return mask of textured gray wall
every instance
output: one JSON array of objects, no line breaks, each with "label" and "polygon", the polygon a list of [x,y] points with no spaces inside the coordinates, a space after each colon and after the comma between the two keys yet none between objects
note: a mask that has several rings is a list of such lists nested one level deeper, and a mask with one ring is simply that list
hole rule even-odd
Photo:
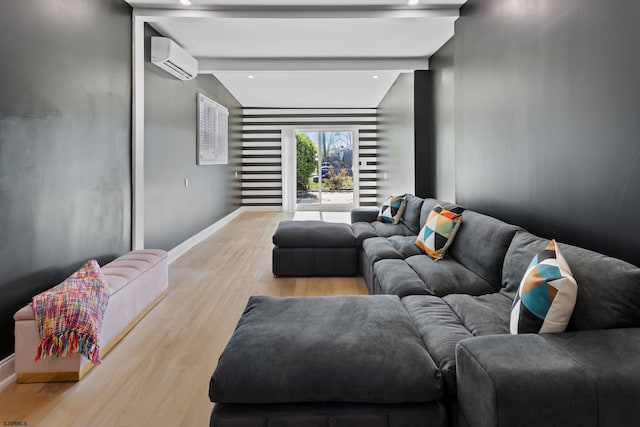
[{"label": "textured gray wall", "polygon": [[463,8],[456,25],[454,41],[456,149],[456,200],[464,206],[491,214],[524,227],[535,233],[616,256],[640,265],[640,226],[635,217],[640,210],[640,59],[638,49],[640,2],[633,0],[539,0],[531,1],[493,0],[470,0]]},{"label": "textured gray wall", "polygon": [[[379,164],[379,188],[378,195],[380,204],[387,196],[415,192],[415,180],[414,155],[415,149],[414,112],[414,77],[412,73],[402,73],[378,106],[379,124],[378,130],[379,146],[378,158]],[[382,176],[387,173],[387,180]]]},{"label": "textured gray wall", "polygon": [[3,0],[0,4],[0,78],[1,84],[0,107],[0,360],[13,352],[13,313],[31,300],[33,295],[58,283],[86,260],[93,257],[104,263],[130,249],[130,203],[131,8],[120,0]]},{"label": "textured gray wall", "polygon": [[[169,250],[217,221],[240,206],[240,161],[242,129],[242,113],[240,104],[217,79],[210,75],[203,75],[189,81],[180,81],[149,62],[150,36],[158,34],[147,25],[145,31],[147,59],[145,66],[145,247]],[[229,165],[196,166],[196,142],[197,108],[196,95],[200,92],[229,109]],[[189,179],[189,188],[185,187],[185,179]],[[234,177],[238,170],[238,179]]]}]

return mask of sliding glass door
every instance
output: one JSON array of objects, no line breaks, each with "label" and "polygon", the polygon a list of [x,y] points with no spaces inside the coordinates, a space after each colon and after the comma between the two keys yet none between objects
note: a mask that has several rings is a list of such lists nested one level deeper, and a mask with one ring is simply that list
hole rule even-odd
[{"label": "sliding glass door", "polygon": [[296,203],[298,209],[337,210],[345,210],[356,206],[357,194],[358,161],[357,156],[357,133],[352,130],[296,130]]}]

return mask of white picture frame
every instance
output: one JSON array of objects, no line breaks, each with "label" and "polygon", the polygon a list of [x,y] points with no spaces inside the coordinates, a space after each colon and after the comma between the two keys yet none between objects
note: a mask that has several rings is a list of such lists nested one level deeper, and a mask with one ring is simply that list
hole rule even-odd
[{"label": "white picture frame", "polygon": [[197,96],[197,160],[197,165],[215,165],[228,164],[228,109],[214,101],[202,93],[198,93]]}]

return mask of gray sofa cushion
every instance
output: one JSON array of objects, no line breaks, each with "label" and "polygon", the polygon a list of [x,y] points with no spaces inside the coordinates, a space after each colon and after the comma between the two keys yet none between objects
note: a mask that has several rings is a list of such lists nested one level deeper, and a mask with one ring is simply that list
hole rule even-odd
[{"label": "gray sofa cushion", "polygon": [[365,240],[362,244],[362,249],[363,251],[371,262],[375,263],[383,259],[403,259],[402,255],[396,250],[388,239],[383,237],[373,237]]},{"label": "gray sofa cushion", "polygon": [[411,194],[406,194],[406,204],[405,209],[401,218],[400,223],[407,227],[413,234],[417,234],[420,229],[420,215],[422,206],[424,199]]},{"label": "gray sofa cushion", "polygon": [[376,231],[380,237],[387,237],[397,235],[405,236],[409,236],[416,235],[408,228],[402,224],[390,224],[377,221],[370,224],[376,229]]},{"label": "gray sofa cushion", "polygon": [[443,376],[444,388],[447,395],[456,396],[456,381],[455,348],[457,343],[463,339],[472,337],[471,333],[467,330],[449,306],[440,297],[421,295],[402,297],[402,302],[412,318],[430,354]]},{"label": "gray sofa cushion", "polygon": [[329,223],[321,221],[282,221],[279,224],[273,236],[273,244],[279,247],[292,248],[345,248],[357,246],[356,238],[350,225],[338,223]]},{"label": "gray sofa cushion", "polygon": [[638,423],[600,423],[598,419],[599,411],[597,386],[589,377],[589,373],[573,358],[560,348],[546,340],[547,336],[555,334],[524,334],[519,336],[507,335],[477,337],[461,341],[456,350],[458,377],[458,403],[463,418],[475,427],[515,426],[520,427],[542,427],[561,426],[565,427],[630,426]]},{"label": "gray sofa cushion", "polygon": [[375,207],[362,207],[358,208],[353,208],[351,211],[351,223],[362,222],[372,222],[376,220],[379,212],[379,209]]},{"label": "gray sofa cushion", "polygon": [[359,274],[361,275],[370,294],[376,294],[375,281],[375,274],[373,269],[374,263],[368,259],[367,255],[361,250],[359,252]]},{"label": "gray sofa cushion", "polygon": [[420,248],[416,244],[416,236],[391,236],[387,238],[389,242],[404,259],[411,256],[424,254]]},{"label": "gray sofa cushion", "polygon": [[425,284],[427,289],[433,294],[437,296],[442,296],[453,293],[460,293],[465,294],[478,295],[495,292],[494,287],[481,277],[466,268],[452,258],[445,258],[439,261],[435,261],[427,255],[417,255],[409,257],[405,260],[418,275]]},{"label": "gray sofa cushion", "polygon": [[398,297],[378,295],[302,298],[251,297],[234,333],[222,354],[211,379],[209,395],[213,402],[236,403],[341,402],[381,403],[428,402],[438,399],[442,393],[442,379],[411,319]]},{"label": "gray sofa cushion", "polygon": [[377,285],[374,287],[375,293],[396,295],[402,297],[409,295],[430,295],[431,293],[417,274],[407,263],[400,259],[384,259],[374,264],[374,269]]},{"label": "gray sofa cushion", "polygon": [[443,297],[443,300],[450,306],[452,310],[458,317],[467,330],[474,336],[479,336],[501,334],[506,334],[510,333],[510,317],[512,300],[505,296],[499,293],[493,293],[480,296],[474,296],[458,294],[452,294]]},{"label": "gray sofa cushion", "polygon": [[[640,269],[626,262],[578,247],[559,243],[558,247],[569,265],[578,285],[577,303],[567,330],[585,330],[633,327],[640,327]],[[525,271],[534,256],[546,246],[548,239],[543,239],[521,230],[515,236],[505,258],[503,280],[506,294],[514,295]]]},{"label": "gray sofa cushion", "polygon": [[620,329],[571,332],[555,334],[528,334],[479,337],[461,341],[457,349],[457,367],[459,375],[459,406],[465,419],[472,420],[474,426],[516,426],[528,427],[551,426],[640,426],[640,357],[640,328],[622,328]]},{"label": "gray sofa cushion", "polygon": [[410,236],[371,237],[362,242],[362,248],[368,259],[375,263],[383,259],[404,259],[411,256],[425,254],[415,245],[416,236]]},{"label": "gray sofa cushion", "polygon": [[463,214],[459,229],[452,244],[448,250],[447,254],[472,271],[480,276],[493,286],[495,291],[501,290],[502,269],[505,255],[515,234],[520,228],[503,222],[497,219],[472,211],[467,210]]},{"label": "gray sofa cushion", "polygon": [[371,223],[367,222],[356,222],[351,225],[354,234],[356,238],[357,245],[361,247],[363,242],[368,238],[377,237],[378,233]]},{"label": "gray sofa cushion", "polygon": [[357,243],[360,247],[366,239],[374,237],[387,237],[396,235],[405,236],[416,236],[413,232],[403,224],[393,224],[383,223],[379,221],[375,221],[370,223],[364,222],[358,222],[351,224],[352,229]]},{"label": "gray sofa cushion", "polygon": [[443,298],[417,295],[402,298],[402,302],[414,321],[422,337],[429,352],[443,374],[443,379],[446,393],[452,396],[456,395],[456,369],[455,352],[456,344],[462,340],[469,337],[509,333],[509,316],[511,303],[509,299],[498,293],[494,293],[477,297],[466,295],[450,295]]},{"label": "gray sofa cushion", "polygon": [[639,328],[621,328],[623,329],[573,332],[560,334],[545,334],[544,338],[558,348],[562,350],[580,365],[589,378],[597,385],[598,397],[598,425],[606,426],[640,425],[640,405],[638,405],[640,394],[640,334]]}]

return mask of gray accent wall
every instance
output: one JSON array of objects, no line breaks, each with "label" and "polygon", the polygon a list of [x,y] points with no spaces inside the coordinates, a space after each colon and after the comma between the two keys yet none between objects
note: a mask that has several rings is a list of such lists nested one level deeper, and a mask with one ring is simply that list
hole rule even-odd
[{"label": "gray accent wall", "polygon": [[640,59],[638,51],[640,3],[635,0],[538,0],[534,1],[470,0],[463,7],[455,28],[453,55],[455,82],[455,137],[456,199],[461,205],[487,213],[524,227],[536,234],[599,251],[640,265],[640,227],[635,219],[640,209]]},{"label": "gray accent wall", "polygon": [[379,154],[380,169],[379,173],[380,181],[379,199],[377,203],[381,203],[385,198],[391,195],[397,195],[405,193],[415,194],[415,145],[416,141],[414,115],[414,73],[401,73],[378,106],[380,147]]},{"label": "gray accent wall", "polygon": [[[189,81],[180,81],[149,62],[150,37],[158,34],[147,25],[145,31],[145,51],[147,57],[145,63],[145,198],[144,233],[145,247],[170,250],[240,207],[240,159],[242,131],[242,112],[240,104],[226,88],[212,75],[200,75]],[[196,164],[197,106],[197,93],[201,93],[229,109],[229,163],[225,165],[212,165],[200,166]],[[184,183],[188,179],[188,188]]]},{"label": "gray accent wall", "polygon": [[425,198],[433,196],[434,192],[435,170],[431,165],[435,158],[434,110],[433,81],[432,72],[429,70],[416,70],[414,73],[414,132],[415,136],[414,155],[414,167],[415,195]]},{"label": "gray accent wall", "polygon": [[14,352],[13,313],[31,301],[32,296],[59,283],[88,259],[95,258],[102,264],[129,250],[131,243],[131,181],[130,177],[131,113],[131,8],[122,0],[3,0],[0,4],[0,149],[0,360]]}]

